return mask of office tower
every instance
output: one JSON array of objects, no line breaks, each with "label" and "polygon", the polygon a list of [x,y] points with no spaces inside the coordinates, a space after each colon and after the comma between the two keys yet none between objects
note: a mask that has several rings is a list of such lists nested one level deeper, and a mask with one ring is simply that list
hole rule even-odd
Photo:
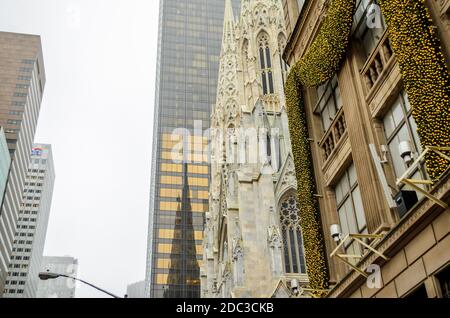
[{"label": "office tower", "polygon": [[4,127],[0,127],[0,208],[3,201],[4,196],[10,168],[11,160],[7,143],[3,128]]},{"label": "office tower", "polygon": [[21,203],[21,194],[23,190],[27,168],[30,161],[30,155],[39,113],[45,81],[44,63],[42,53],[40,36],[0,32],[0,125],[4,130],[12,162],[3,203],[0,210],[0,297],[3,291],[12,250],[15,230]]},{"label": "office tower", "polygon": [[53,161],[51,145],[35,144],[32,150],[31,161],[28,168],[25,185],[23,192],[22,201],[13,246],[11,261],[9,265],[9,270],[5,286],[3,297],[16,297],[35,298],[39,281],[38,274],[40,272],[52,198],[55,175]]},{"label": "office tower", "polygon": [[130,298],[148,298],[146,294],[146,281],[144,280],[145,281],[141,281],[128,285],[127,288],[127,297]]},{"label": "office tower", "polygon": [[[75,298],[76,284],[74,280],[69,278],[59,277],[60,278],[49,280],[40,280],[38,285],[37,298]],[[40,272],[48,272],[62,274],[72,277],[77,277],[78,269],[78,260],[69,256],[57,257],[43,256]]]},{"label": "office tower", "polygon": [[[210,114],[215,102],[225,0],[160,0],[159,30],[154,127],[154,136],[150,201],[150,214],[146,279],[148,283],[148,292],[151,297],[182,297],[187,298],[200,296],[199,263],[202,258],[202,235],[204,220],[204,214],[208,209],[209,170],[207,155],[201,156],[207,141],[202,131],[209,128]],[[234,0],[235,8],[238,12],[239,0]],[[194,139],[194,125],[199,129]],[[196,149],[195,153],[190,151],[189,147]],[[177,147],[178,142],[182,142],[182,147]],[[175,129],[187,129],[182,131]]]},{"label": "office tower", "polygon": [[[450,1],[402,1],[400,6],[392,5],[395,1],[311,1],[283,0],[287,30],[289,39],[284,54],[292,69],[298,70],[286,87],[286,99],[292,101],[291,112],[305,111],[288,122],[296,132],[296,140],[292,139],[293,149],[301,149],[302,145],[295,146],[294,142],[301,142],[311,153],[297,152],[296,169],[303,171],[303,190],[299,195],[299,201],[304,203],[307,217],[303,219],[309,231],[304,237],[308,273],[314,289],[326,289],[319,292],[322,297],[383,298],[401,298],[450,297],[450,165],[449,161],[439,155],[431,156],[430,147],[450,147],[450,77],[448,71],[450,52]],[[432,181],[427,159],[425,164],[419,159],[427,151],[425,158],[439,158],[439,174],[434,169]],[[335,50],[344,43],[347,50],[337,68],[329,72],[328,65],[335,65]],[[334,46],[325,55],[315,38],[320,38],[325,44],[330,36]],[[338,19],[340,25],[354,26],[345,30],[338,29],[339,36],[329,32]],[[324,68],[319,72],[310,72],[314,57]],[[305,189],[309,189],[313,179],[315,184],[316,198],[312,200]],[[303,85],[306,80],[316,81],[314,85]],[[439,70],[430,77],[427,70]],[[297,92],[290,85],[300,88]]]},{"label": "office tower", "polygon": [[214,137],[211,143],[211,165],[210,208],[206,216],[203,266],[201,270],[202,297],[238,298],[291,297],[295,296],[290,287],[295,279],[298,286],[308,284],[298,206],[296,196],[297,183],[294,177],[294,165],[283,89],[287,68],[280,54],[286,42],[283,11],[280,0],[242,0],[241,16],[236,20],[228,0],[225,13],[217,101],[211,119],[211,125]]}]

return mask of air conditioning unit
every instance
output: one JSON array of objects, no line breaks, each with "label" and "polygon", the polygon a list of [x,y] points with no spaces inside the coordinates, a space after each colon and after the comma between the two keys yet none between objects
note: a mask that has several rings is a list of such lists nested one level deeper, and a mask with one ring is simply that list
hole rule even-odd
[{"label": "air conditioning unit", "polygon": [[397,195],[396,194],[395,201],[397,205],[397,210],[400,218],[403,218],[411,209],[418,201],[418,197],[416,192],[414,191],[406,190],[402,190]]}]

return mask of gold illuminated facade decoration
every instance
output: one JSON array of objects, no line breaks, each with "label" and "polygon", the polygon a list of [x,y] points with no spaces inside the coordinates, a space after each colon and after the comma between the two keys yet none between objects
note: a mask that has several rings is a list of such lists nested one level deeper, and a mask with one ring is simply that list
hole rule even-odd
[{"label": "gold illuminated facade decoration", "polygon": [[[291,67],[285,89],[295,167],[299,186],[298,191],[310,286],[313,295],[333,297],[403,297],[409,295],[427,295],[431,297],[442,297],[443,293],[440,283],[444,287],[449,253],[443,258],[436,257],[449,239],[448,215],[449,195],[450,97],[450,81],[448,65],[450,53],[449,5],[445,1],[403,0],[356,1],[344,0],[308,1],[301,8],[295,0],[283,0],[289,38],[284,55]],[[317,111],[323,88],[335,76],[343,107],[325,120],[330,123],[324,132],[322,113]],[[343,191],[340,186],[349,166],[354,166],[360,193],[343,209],[339,202],[343,201],[342,192],[353,197],[352,189]],[[384,267],[404,257],[406,266],[391,276],[385,271]],[[357,276],[380,275],[380,285],[368,288]],[[343,235],[338,245],[332,237],[330,226],[338,224]],[[411,253],[422,245],[427,237],[427,250],[422,254]],[[419,268],[428,274],[423,277],[408,274],[416,272]],[[364,232],[358,231],[359,219],[364,219]],[[410,282],[412,286],[401,286],[400,280]],[[428,237],[433,231],[439,235]]]}]

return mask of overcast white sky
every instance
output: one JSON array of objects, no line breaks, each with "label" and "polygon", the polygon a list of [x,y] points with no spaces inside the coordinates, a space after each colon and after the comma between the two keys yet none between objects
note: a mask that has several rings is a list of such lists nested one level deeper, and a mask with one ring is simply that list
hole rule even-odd
[{"label": "overcast white sky", "polygon": [[[159,0],[0,0],[0,31],[41,34],[47,79],[35,142],[53,144],[56,173],[56,181],[44,255],[59,256],[70,255],[79,259],[79,277],[98,285],[121,296],[125,294],[127,284],[144,279],[145,269],[151,153]],[[77,297],[103,297],[103,295],[90,288],[77,284]]]}]

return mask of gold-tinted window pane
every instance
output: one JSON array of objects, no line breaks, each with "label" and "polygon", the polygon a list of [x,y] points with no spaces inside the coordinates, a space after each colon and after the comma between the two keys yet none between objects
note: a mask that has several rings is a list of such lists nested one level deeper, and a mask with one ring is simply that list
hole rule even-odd
[{"label": "gold-tinted window pane", "polygon": [[206,178],[188,178],[189,185],[193,186],[197,186],[206,187],[209,185],[209,180]]},{"label": "gold-tinted window pane", "polygon": [[188,171],[189,173],[198,174],[207,174],[209,173],[209,169],[208,166],[190,165],[188,165]]},{"label": "gold-tinted window pane", "polygon": [[168,274],[157,274],[157,280],[156,278],[157,284],[164,285],[168,283]]},{"label": "gold-tinted window pane", "polygon": [[192,202],[191,207],[192,212],[201,212],[199,213],[207,212],[208,210],[208,206],[207,204],[193,203]]},{"label": "gold-tinted window pane", "polygon": [[158,245],[158,253],[171,253],[172,249],[172,244],[167,244],[161,243],[159,244]]},{"label": "gold-tinted window pane", "polygon": [[203,232],[201,231],[195,231],[194,237],[195,235],[195,240],[203,240]]},{"label": "gold-tinted window pane", "polygon": [[171,176],[161,176],[160,182],[163,184],[168,184],[181,185],[182,183],[182,179],[181,177]]},{"label": "gold-tinted window pane", "polygon": [[179,203],[175,202],[160,202],[160,210],[165,211],[177,211],[179,208]]},{"label": "gold-tinted window pane", "polygon": [[161,197],[172,198],[178,198],[182,196],[182,190],[180,189],[173,189],[161,188],[160,191],[160,195]]},{"label": "gold-tinted window pane", "polygon": [[197,198],[200,199],[208,199],[209,197],[209,192],[207,191],[198,191],[198,193]]},{"label": "gold-tinted window pane", "polygon": [[180,151],[180,153],[168,151],[163,151],[165,152],[161,152],[161,158],[167,160],[178,161],[182,161],[183,159],[183,155]]},{"label": "gold-tinted window pane", "polygon": [[171,260],[169,259],[158,259],[157,262],[157,268],[162,269],[168,269],[170,268]]},{"label": "gold-tinted window pane", "polygon": [[183,168],[181,164],[170,164],[165,163],[161,164],[161,170],[165,172],[177,172],[181,173],[183,170]]},{"label": "gold-tinted window pane", "polygon": [[157,260],[157,268],[162,269],[180,269],[182,265],[182,263],[180,259],[166,259],[162,258]]},{"label": "gold-tinted window pane", "polygon": [[180,239],[182,236],[182,232],[181,230],[165,229],[159,229],[159,238],[170,239]]},{"label": "gold-tinted window pane", "polygon": [[172,239],[174,236],[174,230],[168,229],[159,229],[159,238],[170,239]]}]

